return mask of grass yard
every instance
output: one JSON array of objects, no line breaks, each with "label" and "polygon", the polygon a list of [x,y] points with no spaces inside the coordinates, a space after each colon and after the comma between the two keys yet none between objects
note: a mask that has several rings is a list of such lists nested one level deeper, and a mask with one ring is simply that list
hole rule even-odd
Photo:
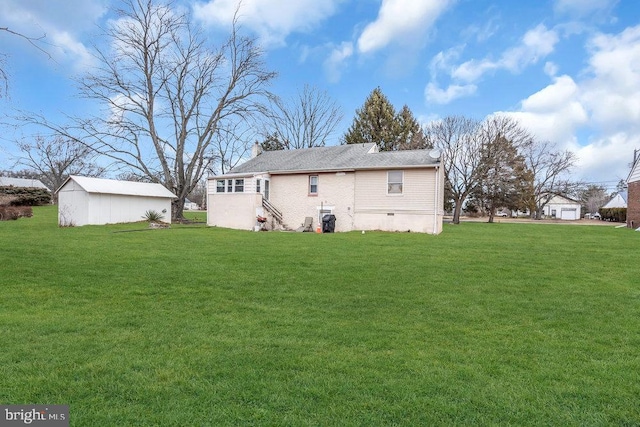
[{"label": "grass yard", "polygon": [[640,426],[640,233],[611,227],[526,224],[446,224],[441,236],[401,233],[256,233],[209,228],[199,225],[175,225],[165,230],[145,230],[145,224],[57,228],[55,207],[34,208],[34,218],[0,223],[0,404],[70,404],[71,426],[267,426],[588,425]]}]

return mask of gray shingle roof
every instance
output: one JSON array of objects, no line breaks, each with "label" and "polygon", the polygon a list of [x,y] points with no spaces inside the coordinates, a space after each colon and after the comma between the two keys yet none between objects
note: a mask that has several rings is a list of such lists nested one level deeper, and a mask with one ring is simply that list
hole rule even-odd
[{"label": "gray shingle roof", "polygon": [[48,189],[40,180],[34,179],[13,178],[5,177],[0,177],[0,186],[11,186],[23,188],[41,188]]},{"label": "gray shingle roof", "polygon": [[264,172],[273,173],[315,171],[322,171],[394,168],[408,167],[431,166],[439,164],[438,154],[428,150],[412,150],[388,152],[378,152],[374,143],[368,143],[290,150],[268,151],[230,170],[229,174],[259,173]]}]

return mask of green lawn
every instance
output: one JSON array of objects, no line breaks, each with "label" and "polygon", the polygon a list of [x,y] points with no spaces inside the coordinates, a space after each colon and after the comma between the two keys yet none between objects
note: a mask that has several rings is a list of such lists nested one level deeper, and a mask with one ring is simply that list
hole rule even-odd
[{"label": "green lawn", "polygon": [[267,426],[589,425],[640,426],[640,283],[638,261],[640,233],[615,227],[526,224],[447,224],[440,236],[403,233],[255,233],[188,225],[148,231],[143,224],[57,228],[55,207],[34,208],[34,218],[0,223],[0,404],[69,404],[72,426]]}]

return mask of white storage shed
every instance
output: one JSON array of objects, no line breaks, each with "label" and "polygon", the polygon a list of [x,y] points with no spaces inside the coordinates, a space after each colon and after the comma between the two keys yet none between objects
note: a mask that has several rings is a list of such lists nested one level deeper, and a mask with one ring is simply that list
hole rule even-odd
[{"label": "white storage shed", "polygon": [[171,223],[171,202],[176,196],[160,184],[146,183],[94,178],[78,176],[70,176],[57,191],[58,195],[58,223],[62,226],[73,226],[110,224],[143,221],[146,211],[155,211],[161,213],[164,217],[163,221]]}]

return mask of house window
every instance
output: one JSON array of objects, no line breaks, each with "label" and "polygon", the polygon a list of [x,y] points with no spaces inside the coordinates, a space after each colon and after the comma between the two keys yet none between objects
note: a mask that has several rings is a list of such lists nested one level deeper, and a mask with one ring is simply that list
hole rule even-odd
[{"label": "house window", "polygon": [[261,179],[257,178],[259,179],[256,179],[256,191],[257,193],[261,193]]},{"label": "house window", "polygon": [[225,180],[223,179],[221,180],[217,180],[216,185],[217,183],[216,192],[219,193],[224,193],[225,191]]},{"label": "house window", "polygon": [[235,192],[244,192],[244,179],[236,179],[235,182]]},{"label": "house window", "polygon": [[388,187],[387,194],[403,194],[403,171],[388,171]]},{"label": "house window", "polygon": [[309,195],[317,195],[318,191],[318,176],[316,175],[311,175],[313,176],[309,176]]},{"label": "house window", "polygon": [[232,179],[228,179],[227,182],[227,192],[229,193],[233,192],[233,181]]}]

